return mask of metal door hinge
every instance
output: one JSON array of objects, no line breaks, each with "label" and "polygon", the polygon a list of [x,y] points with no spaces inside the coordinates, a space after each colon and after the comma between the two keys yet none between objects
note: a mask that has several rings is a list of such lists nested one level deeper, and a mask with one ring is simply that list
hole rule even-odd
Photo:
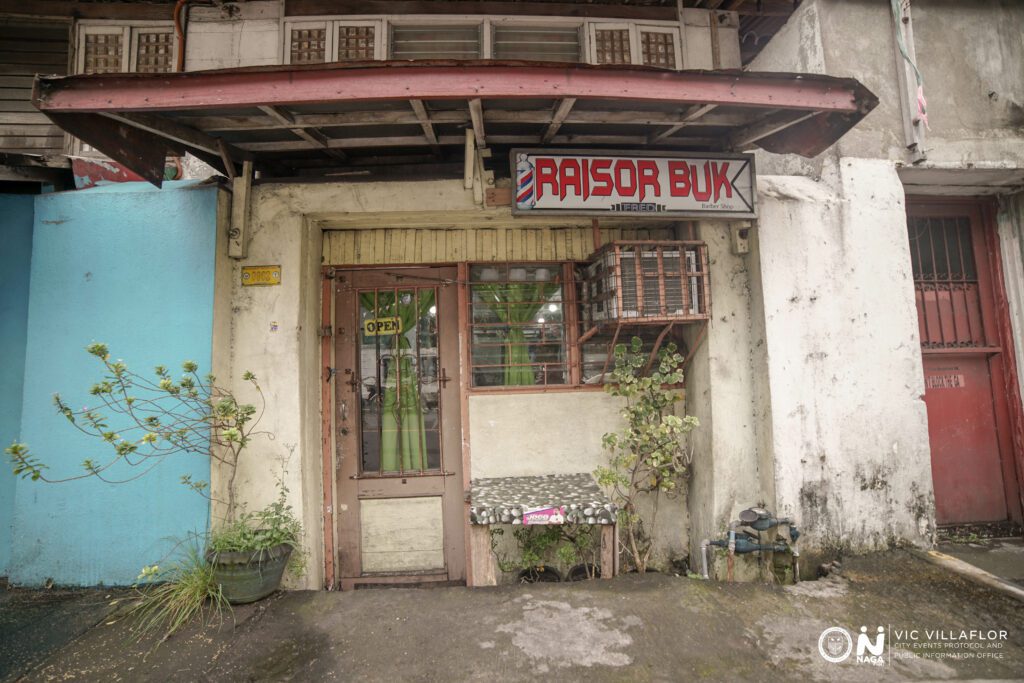
[{"label": "metal door hinge", "polygon": [[320,328],[319,336],[322,338],[325,337],[333,337],[333,325],[325,325]]}]

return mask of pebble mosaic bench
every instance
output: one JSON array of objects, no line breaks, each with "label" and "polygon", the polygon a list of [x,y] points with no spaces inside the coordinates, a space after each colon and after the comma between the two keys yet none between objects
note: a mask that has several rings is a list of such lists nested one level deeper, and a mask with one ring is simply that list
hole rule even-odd
[{"label": "pebble mosaic bench", "polygon": [[587,473],[475,479],[471,481],[469,519],[473,536],[472,555],[474,585],[496,585],[496,577],[490,546],[490,525],[534,523],[537,518],[551,520],[538,523],[588,524],[601,526],[601,556],[602,578],[609,578],[615,574],[615,561],[617,557],[615,527],[617,508],[603,493],[592,476]]}]

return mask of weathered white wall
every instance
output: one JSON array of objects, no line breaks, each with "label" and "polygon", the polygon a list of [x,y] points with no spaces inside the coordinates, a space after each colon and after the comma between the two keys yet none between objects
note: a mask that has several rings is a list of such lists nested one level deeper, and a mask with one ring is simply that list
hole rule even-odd
[{"label": "weathered white wall", "polygon": [[719,47],[719,69],[738,69],[742,67],[739,37],[739,24],[738,15],[734,12],[713,12],[697,8],[685,8],[683,12],[683,65],[685,69],[714,69],[713,43],[711,29],[711,21],[716,21]]},{"label": "weathered white wall", "polygon": [[206,7],[196,6],[190,9],[187,28],[185,67],[188,71],[281,64],[281,46],[280,19],[283,5],[275,0],[258,1],[228,4],[221,7]]},{"label": "weathered white wall", "polygon": [[[758,389],[760,377],[767,374],[754,350],[764,345],[763,326],[759,319],[751,279],[751,256],[731,253],[729,223],[700,223],[700,237],[708,243],[712,297],[712,317],[704,339],[698,347],[686,374],[687,410],[700,419],[700,427],[690,434],[693,452],[693,475],[689,489],[691,569],[699,569],[699,546],[702,539],[720,537],[741,510],[754,505],[773,506],[771,487],[762,482],[757,418],[767,406],[760,405]],[[687,330],[687,341],[691,346],[696,343],[697,328]]]},{"label": "weathered white wall", "polygon": [[779,513],[796,517],[806,535],[800,543],[808,551],[871,550],[884,548],[895,542],[928,545],[934,532],[934,511],[922,368],[902,191],[891,162],[845,158],[821,182],[795,177],[760,176],[759,258],[763,291],[777,506]]},{"label": "weathered white wall", "polygon": [[469,396],[470,440],[472,452],[472,478],[480,478],[593,472],[598,466],[607,465],[608,457],[601,444],[602,435],[621,426],[621,400],[600,391],[587,390],[576,392],[486,394]]}]

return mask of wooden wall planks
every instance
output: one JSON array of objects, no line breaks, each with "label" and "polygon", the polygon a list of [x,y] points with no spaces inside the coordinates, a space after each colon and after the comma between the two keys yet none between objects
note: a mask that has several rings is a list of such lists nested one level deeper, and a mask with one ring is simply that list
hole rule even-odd
[{"label": "wooden wall planks", "polygon": [[[332,230],[324,232],[323,262],[328,265],[383,265],[502,261],[566,261],[585,260],[594,250],[591,226],[582,227],[439,229],[393,228]],[[610,228],[601,230],[602,242],[617,240],[675,239],[673,229],[666,228]]]},{"label": "wooden wall planks", "polygon": [[0,106],[0,152],[47,155],[63,153],[64,133],[31,104],[31,88],[35,74],[64,75],[68,73],[70,25],[51,21],[45,23],[10,19],[0,19]]}]

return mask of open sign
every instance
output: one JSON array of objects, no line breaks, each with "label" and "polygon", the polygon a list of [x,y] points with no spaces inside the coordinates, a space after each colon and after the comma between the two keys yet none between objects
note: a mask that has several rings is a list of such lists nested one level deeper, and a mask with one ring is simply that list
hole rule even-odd
[{"label": "open sign", "polygon": [[400,317],[390,317],[388,318],[377,318],[364,321],[363,327],[365,336],[388,336],[402,333],[402,325]]}]

